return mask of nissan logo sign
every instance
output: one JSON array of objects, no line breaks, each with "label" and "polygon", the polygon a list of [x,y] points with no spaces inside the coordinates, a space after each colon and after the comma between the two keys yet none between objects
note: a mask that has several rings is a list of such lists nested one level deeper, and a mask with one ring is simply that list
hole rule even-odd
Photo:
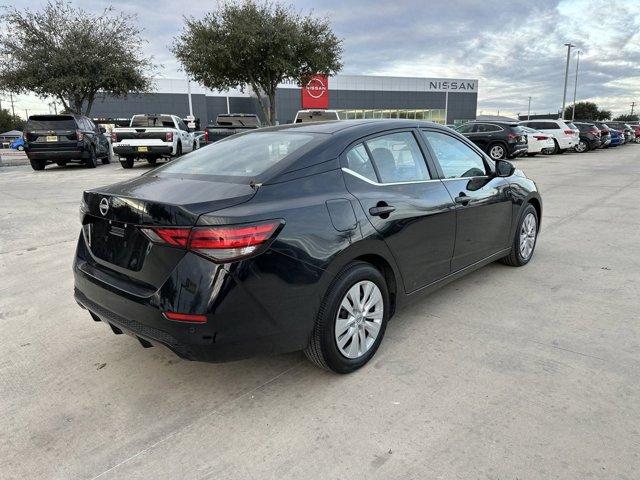
[{"label": "nissan logo sign", "polygon": [[305,87],[308,92],[309,96],[316,99],[322,97],[325,93],[326,87],[323,81],[319,78],[315,77],[310,80]]},{"label": "nissan logo sign", "polygon": [[99,209],[100,213],[104,216],[108,213],[109,207],[109,202],[107,198],[105,197],[104,199],[103,197],[99,204]]}]

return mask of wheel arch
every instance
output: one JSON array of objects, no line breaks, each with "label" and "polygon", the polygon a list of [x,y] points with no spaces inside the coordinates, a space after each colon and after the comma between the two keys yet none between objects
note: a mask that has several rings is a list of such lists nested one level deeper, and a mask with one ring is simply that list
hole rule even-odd
[{"label": "wheel arch", "polygon": [[389,291],[390,304],[390,318],[395,313],[398,303],[401,302],[404,292],[404,284],[399,270],[393,257],[388,248],[382,239],[370,239],[361,241],[351,245],[336,256],[326,270],[326,275],[325,288],[328,288],[333,278],[343,269],[349,264],[358,261],[366,262],[372,265],[382,273],[387,283],[387,287]]},{"label": "wheel arch", "polygon": [[523,204],[521,211],[530,203],[535,209],[538,217],[538,230],[541,226],[542,216],[542,203],[540,198],[537,194],[532,194]]}]

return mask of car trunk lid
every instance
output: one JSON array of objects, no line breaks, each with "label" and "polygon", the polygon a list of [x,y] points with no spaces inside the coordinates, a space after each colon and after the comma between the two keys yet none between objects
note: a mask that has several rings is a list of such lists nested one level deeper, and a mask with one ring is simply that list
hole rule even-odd
[{"label": "car trunk lid", "polygon": [[86,211],[83,222],[84,236],[95,263],[135,282],[141,282],[148,286],[159,287],[184,255],[186,250],[154,243],[142,232],[141,227],[192,227],[196,224],[200,215],[249,201],[256,191],[248,185],[182,178],[174,176],[154,175],[152,181],[146,176],[106,187],[84,192],[84,207]]}]

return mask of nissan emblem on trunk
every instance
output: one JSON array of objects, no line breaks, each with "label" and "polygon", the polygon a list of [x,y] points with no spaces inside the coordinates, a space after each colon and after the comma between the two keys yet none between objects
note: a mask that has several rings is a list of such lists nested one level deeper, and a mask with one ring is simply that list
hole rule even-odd
[{"label": "nissan emblem on trunk", "polygon": [[106,215],[109,209],[109,203],[107,198],[105,197],[100,201],[99,208],[100,213],[104,216]]}]

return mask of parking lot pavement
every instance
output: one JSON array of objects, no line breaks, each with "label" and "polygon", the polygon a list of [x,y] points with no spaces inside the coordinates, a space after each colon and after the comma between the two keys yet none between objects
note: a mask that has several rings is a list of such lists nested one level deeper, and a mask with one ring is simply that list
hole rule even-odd
[{"label": "parking lot pavement", "polygon": [[640,468],[640,286],[638,248],[640,216],[636,207],[640,193],[640,146],[631,145],[610,150],[518,160],[515,164],[538,182],[544,201],[542,230],[534,260],[520,270],[493,263],[400,311],[390,324],[380,350],[370,364],[352,375],[340,376],[317,370],[298,353],[225,364],[189,363],[160,348],[144,349],[131,337],[113,335],[103,323],[96,323],[73,301],[71,263],[79,229],[78,208],[82,189],[122,180],[147,170],[142,164],[127,172],[116,163],[91,170],[73,166],[34,172],[27,167],[0,168],[0,413],[0,470],[2,478],[159,479],[194,478],[344,478],[635,479]]}]

